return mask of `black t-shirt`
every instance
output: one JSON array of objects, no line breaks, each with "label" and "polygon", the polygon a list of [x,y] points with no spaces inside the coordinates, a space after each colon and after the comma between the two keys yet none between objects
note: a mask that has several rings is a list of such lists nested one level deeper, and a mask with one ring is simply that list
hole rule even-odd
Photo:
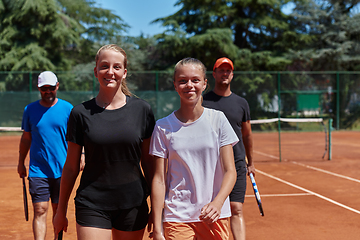
[{"label": "black t-shirt", "polygon": [[108,210],[126,209],[141,205],[148,195],[147,186],[140,167],[141,151],[141,144],[143,139],[150,138],[155,124],[155,119],[151,108],[149,104],[143,100],[133,97],[127,97],[127,102],[123,107],[113,110],[107,110],[96,105],[95,98],[74,107],[71,113],[68,124],[67,140],[84,147],[85,151],[85,159],[86,163],[82,175],[79,187],[75,198],[75,202],[95,209]]},{"label": "black t-shirt", "polygon": [[250,120],[250,110],[247,101],[243,98],[233,93],[229,96],[225,97],[218,95],[211,91],[203,95],[203,106],[206,107],[222,111],[226,116],[238,137],[240,141],[233,147],[234,153],[234,157],[236,166],[245,166],[245,158],[246,154],[242,138],[242,134],[241,130],[242,126],[242,122],[246,122],[246,121]]}]

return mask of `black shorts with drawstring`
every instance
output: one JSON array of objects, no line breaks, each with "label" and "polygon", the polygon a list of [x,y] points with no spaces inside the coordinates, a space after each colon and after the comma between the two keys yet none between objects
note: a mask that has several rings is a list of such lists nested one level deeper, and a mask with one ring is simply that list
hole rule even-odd
[{"label": "black shorts with drawstring", "polygon": [[148,222],[149,210],[146,200],[141,206],[130,208],[132,209],[108,210],[101,210],[90,208],[81,204],[76,203],[76,222],[80,225],[86,227],[92,227],[106,229],[110,229],[114,228],[121,231],[135,231],[140,230],[145,228]]}]

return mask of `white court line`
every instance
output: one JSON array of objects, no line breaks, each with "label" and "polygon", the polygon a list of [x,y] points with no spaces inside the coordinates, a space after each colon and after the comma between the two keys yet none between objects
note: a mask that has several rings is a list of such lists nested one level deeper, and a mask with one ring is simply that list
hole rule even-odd
[{"label": "white court line", "polygon": [[349,180],[360,183],[360,180],[353,178],[342,175],[335,173],[329,171],[314,167],[300,163],[293,161],[291,161],[292,163],[308,168],[318,171],[329,174],[335,176]]},{"label": "white court line", "polygon": [[[360,180],[355,178],[349,177],[339,174],[324,170],[323,169],[314,167],[300,163],[293,161],[289,161],[292,163],[308,168],[321,172],[325,173],[338,177],[346,179],[352,181],[360,183]],[[268,157],[276,159],[280,159],[278,157],[264,153],[258,151],[254,151],[255,153]]]},{"label": "white court line", "polygon": [[[293,194],[261,194],[261,197],[280,197],[285,196],[283,197],[296,196],[305,196],[312,195],[314,194],[306,193],[295,193]],[[247,195],[244,197],[255,197],[255,195]]]},{"label": "white court line", "polygon": [[276,180],[303,191],[314,195],[329,202],[339,206],[356,213],[360,215],[360,211],[352,208],[340,203],[333,200],[324,196],[309,190],[291,183],[274,176],[266,173],[262,171],[257,169],[256,171],[259,173]]},{"label": "white court line", "polygon": [[[329,171],[314,167],[300,163],[299,163],[295,161],[290,161],[290,162],[304,167],[318,171],[325,173],[342,178],[352,181],[360,183],[360,180],[358,179],[353,178],[345,176],[340,174],[334,173]],[[272,158],[276,159],[280,159],[278,157],[271,155],[263,153],[258,151],[253,151],[256,152],[258,154]]]},{"label": "white court line", "polygon": [[253,152],[254,152],[261,155],[276,159],[278,159],[280,158],[272,155],[267,154],[257,151],[254,150]]}]

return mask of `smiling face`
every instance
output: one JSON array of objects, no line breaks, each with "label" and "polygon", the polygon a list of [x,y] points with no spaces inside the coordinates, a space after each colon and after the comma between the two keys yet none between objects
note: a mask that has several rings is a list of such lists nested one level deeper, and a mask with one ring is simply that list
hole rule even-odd
[{"label": "smiling face", "polygon": [[125,60],[125,56],[121,53],[113,49],[103,49],[98,53],[97,57],[96,66],[94,69],[94,73],[98,80],[101,88],[119,88],[122,82],[126,77],[127,72]]},{"label": "smiling face", "polygon": [[213,76],[215,80],[215,84],[216,84],[223,85],[221,84],[229,85],[231,82],[233,78],[233,72],[232,68],[229,64],[225,63],[223,63],[217,68],[213,71]]},{"label": "smiling face", "polygon": [[57,91],[59,87],[59,83],[57,82],[55,86],[47,85],[43,85],[42,87],[38,87],[38,89],[41,95],[41,97],[44,103],[45,103],[48,105],[52,105],[56,99]]},{"label": "smiling face", "polygon": [[175,89],[179,95],[181,102],[186,103],[197,103],[199,100],[203,91],[205,90],[207,82],[205,78],[204,72],[201,66],[197,64],[193,63],[185,63],[187,64],[177,66],[174,75],[174,83]]}]

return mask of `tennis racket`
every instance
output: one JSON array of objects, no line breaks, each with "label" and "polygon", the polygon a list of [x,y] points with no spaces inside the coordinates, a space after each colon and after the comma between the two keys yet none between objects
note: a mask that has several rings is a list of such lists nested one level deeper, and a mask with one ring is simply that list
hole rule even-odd
[{"label": "tennis racket", "polygon": [[260,212],[261,216],[264,216],[264,214],[263,210],[260,196],[257,185],[255,181],[255,179],[252,173],[249,174],[251,180],[253,189],[256,199]]},{"label": "tennis racket", "polygon": [[56,239],[61,240],[62,240],[63,236],[63,230],[61,230],[58,234],[58,238]]},{"label": "tennis racket", "polygon": [[25,179],[26,178],[22,177],[23,189],[23,198],[24,206],[25,218],[27,222],[28,220],[28,208],[27,193],[25,181]]}]

